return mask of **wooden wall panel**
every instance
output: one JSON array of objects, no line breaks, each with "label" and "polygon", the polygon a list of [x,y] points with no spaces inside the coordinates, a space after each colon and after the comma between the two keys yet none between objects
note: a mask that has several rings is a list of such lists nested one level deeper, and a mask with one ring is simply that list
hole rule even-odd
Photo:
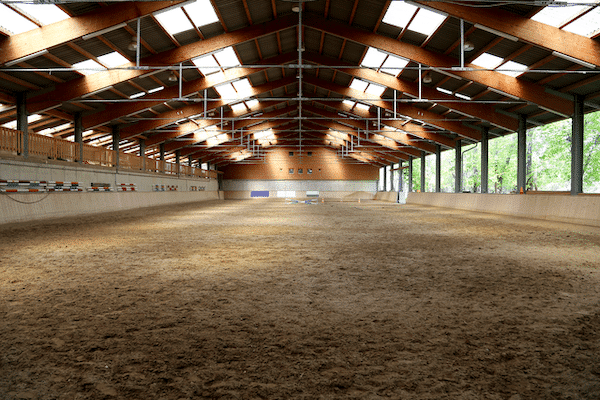
[{"label": "wooden wall panel", "polygon": [[[380,177],[378,167],[366,164],[358,164],[355,159],[338,157],[334,150],[326,148],[311,148],[303,151],[302,158],[298,154],[297,148],[276,148],[265,156],[266,162],[262,164],[231,164],[221,169],[224,173],[223,179],[275,180],[376,180]],[[312,151],[312,156],[307,156],[307,151]],[[293,151],[293,156],[288,155]],[[294,173],[289,173],[292,168]]]}]

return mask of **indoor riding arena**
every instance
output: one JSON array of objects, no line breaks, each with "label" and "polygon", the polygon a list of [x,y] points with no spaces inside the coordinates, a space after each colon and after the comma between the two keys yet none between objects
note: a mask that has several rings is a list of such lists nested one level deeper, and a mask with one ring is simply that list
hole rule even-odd
[{"label": "indoor riding arena", "polygon": [[0,400],[158,399],[459,399],[463,400],[600,399],[600,177],[600,124],[600,5],[590,2],[551,5],[521,1],[477,2],[354,0],[220,0],[109,2],[0,3]]}]

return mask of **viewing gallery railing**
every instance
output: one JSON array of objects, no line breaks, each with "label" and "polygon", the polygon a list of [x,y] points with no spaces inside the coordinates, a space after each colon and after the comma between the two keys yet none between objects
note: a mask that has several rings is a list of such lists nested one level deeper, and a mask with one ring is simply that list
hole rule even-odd
[{"label": "viewing gallery railing", "polygon": [[[99,147],[83,144],[82,158],[80,155],[80,144],[61,139],[49,137],[32,133],[28,133],[28,154],[32,156],[58,160],[76,162],[81,159],[84,164],[111,167],[117,167],[116,151]],[[118,152],[118,168],[136,171],[145,171],[175,175],[193,176],[207,178],[217,178],[217,172],[200,169],[145,157]],[[0,151],[18,154],[24,153],[23,135],[21,131],[0,127]]]}]

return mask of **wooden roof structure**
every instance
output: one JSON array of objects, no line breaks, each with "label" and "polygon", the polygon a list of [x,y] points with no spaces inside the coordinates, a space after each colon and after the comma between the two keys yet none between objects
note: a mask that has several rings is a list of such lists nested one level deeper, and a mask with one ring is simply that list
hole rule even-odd
[{"label": "wooden roof structure", "polygon": [[[17,1],[1,3],[37,26],[16,35],[0,27],[0,125],[10,126],[16,119],[16,93],[26,92],[30,131],[72,140],[75,115],[82,115],[85,143],[111,147],[113,126],[119,126],[122,151],[139,153],[139,139],[145,140],[146,155],[157,154],[161,143],[168,159],[177,154],[217,165],[260,162],[265,152],[276,146],[295,147],[301,152],[317,145],[341,149],[358,162],[381,166],[429,153],[454,147],[458,138],[466,143],[480,141],[483,128],[493,137],[516,132],[520,115],[526,116],[528,128],[571,117],[575,98],[583,99],[585,112],[600,110],[600,20],[597,3],[585,2],[576,14],[556,26],[534,19],[549,2],[515,1],[419,1],[407,2],[379,0],[199,0],[195,1],[100,2],[60,1],[55,3],[69,18],[44,25]],[[216,20],[202,25],[194,4],[212,7]],[[163,17],[170,12],[186,18],[175,31]],[[570,28],[577,20],[587,24],[585,34]],[[410,5],[397,15],[388,14],[401,3]],[[124,62],[117,66],[107,56]],[[487,56],[493,64],[481,65]]]}]

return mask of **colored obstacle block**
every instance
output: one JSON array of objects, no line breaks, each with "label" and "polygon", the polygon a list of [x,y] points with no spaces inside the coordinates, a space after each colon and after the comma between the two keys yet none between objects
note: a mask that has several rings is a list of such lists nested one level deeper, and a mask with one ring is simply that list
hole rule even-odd
[{"label": "colored obstacle block", "polygon": [[269,196],[269,191],[251,191],[251,197],[254,198],[268,198]]}]

